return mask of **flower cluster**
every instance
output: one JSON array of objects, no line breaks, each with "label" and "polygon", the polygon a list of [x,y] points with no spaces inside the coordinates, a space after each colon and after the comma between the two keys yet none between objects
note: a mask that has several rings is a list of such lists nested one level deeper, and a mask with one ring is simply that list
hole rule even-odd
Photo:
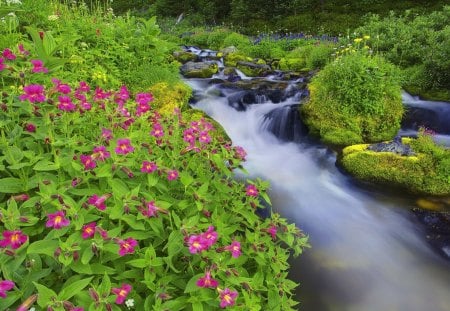
[{"label": "flower cluster", "polygon": [[212,139],[209,132],[214,129],[213,125],[209,122],[203,118],[198,121],[193,121],[190,123],[190,127],[184,130],[183,135],[183,140],[189,144],[186,150],[193,150],[199,152],[201,148],[210,143]]},{"label": "flower cluster", "polygon": [[187,242],[189,247],[189,251],[192,255],[193,254],[199,253],[209,249],[217,240],[217,233],[214,229],[214,226],[209,226],[207,230],[207,231],[197,235],[192,235],[188,237]]}]

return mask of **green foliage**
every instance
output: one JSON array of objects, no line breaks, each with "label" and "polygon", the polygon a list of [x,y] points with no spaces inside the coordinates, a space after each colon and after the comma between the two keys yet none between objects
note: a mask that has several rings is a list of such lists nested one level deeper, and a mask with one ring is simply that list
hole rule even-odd
[{"label": "green foliage", "polygon": [[357,33],[369,34],[375,39],[373,43],[375,51],[382,53],[388,60],[404,69],[405,73],[404,87],[418,93],[427,92],[431,89],[440,90],[450,90],[450,61],[448,56],[450,52],[450,26],[450,6],[445,6],[442,10],[423,15],[414,14],[410,11],[398,16],[393,13],[383,19],[376,15],[372,15],[367,17],[363,26],[357,29]]},{"label": "green foliage", "polygon": [[251,43],[249,37],[235,32],[232,32],[226,36],[223,41],[222,47],[229,47],[233,46],[237,48],[239,50],[245,51],[249,49],[251,45]]},{"label": "green foliage", "polygon": [[312,133],[319,136],[325,142],[334,144],[345,145],[364,142],[371,142],[389,139],[394,137],[399,128],[403,110],[400,94],[399,76],[395,67],[388,63],[382,58],[378,56],[371,56],[362,51],[352,50],[325,66],[313,79],[309,85],[310,93],[310,99],[302,108],[306,122]]},{"label": "green foliage", "polygon": [[450,151],[434,143],[431,136],[422,132],[417,139],[411,140],[409,143],[418,156],[402,156],[387,152],[377,152],[364,150],[368,146],[363,144],[363,148],[354,148],[359,146],[349,146],[343,150],[343,156],[340,162],[345,169],[351,174],[357,178],[365,181],[377,183],[390,187],[397,187],[408,190],[410,193],[443,196],[450,194]]}]

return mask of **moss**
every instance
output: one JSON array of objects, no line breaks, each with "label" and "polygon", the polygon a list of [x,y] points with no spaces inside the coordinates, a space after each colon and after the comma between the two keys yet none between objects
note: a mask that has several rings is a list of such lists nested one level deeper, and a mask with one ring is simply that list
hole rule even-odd
[{"label": "moss", "polygon": [[153,108],[157,109],[161,114],[165,115],[169,115],[173,113],[175,108],[182,109],[187,107],[187,103],[192,93],[192,91],[189,86],[183,83],[178,83],[170,85],[164,82],[160,82],[150,87],[150,91],[153,95],[154,99],[151,104]]},{"label": "moss", "polygon": [[[419,153],[415,156],[403,156],[389,152],[378,152],[367,150],[367,144],[361,144],[344,148],[339,161],[343,168],[353,176],[361,180],[375,183],[391,187],[393,186],[402,188],[412,193],[439,196],[450,195],[450,180],[445,179],[445,173],[439,172],[439,166],[442,161],[428,153]],[[450,156],[450,152],[446,156]]]},{"label": "moss", "polygon": [[238,61],[247,61],[248,59],[248,57],[238,52],[228,53],[224,58],[224,63],[226,66],[235,67],[236,67]]}]

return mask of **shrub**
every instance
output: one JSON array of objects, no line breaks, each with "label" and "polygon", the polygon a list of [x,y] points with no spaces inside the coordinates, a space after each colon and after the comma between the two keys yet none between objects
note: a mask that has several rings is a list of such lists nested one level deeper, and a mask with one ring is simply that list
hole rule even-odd
[{"label": "shrub", "polygon": [[235,46],[238,50],[246,51],[250,46],[251,44],[250,40],[247,36],[233,32],[226,37],[225,37],[222,45],[225,47]]},{"label": "shrub", "polygon": [[333,144],[346,145],[364,142],[371,142],[390,139],[395,136],[400,126],[403,110],[400,93],[399,75],[395,67],[388,63],[381,57],[368,55],[360,51],[353,50],[325,66],[312,80],[309,86],[310,92],[310,99],[302,108],[305,120],[312,133],[321,137],[324,142]]}]

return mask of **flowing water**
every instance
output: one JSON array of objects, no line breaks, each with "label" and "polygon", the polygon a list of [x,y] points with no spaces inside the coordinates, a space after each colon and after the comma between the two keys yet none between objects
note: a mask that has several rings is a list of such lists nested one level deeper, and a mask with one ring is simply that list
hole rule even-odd
[{"label": "flowing water", "polygon": [[298,289],[299,310],[312,311],[450,311],[450,264],[427,245],[420,226],[410,210],[414,205],[414,199],[373,190],[358,184],[335,167],[335,154],[324,146],[299,139],[302,135],[301,128],[294,142],[283,142],[269,132],[270,120],[274,114],[289,111],[295,100],[274,104],[269,102],[249,105],[245,111],[238,111],[230,106],[226,96],[218,96],[204,80],[187,80],[200,99],[193,107],[203,110],[222,125],[234,144],[244,147],[248,154],[245,167],[252,177],[261,177],[271,182],[270,194],[274,211],[294,222],[309,236],[312,247],[291,262],[291,278],[301,283]]}]

